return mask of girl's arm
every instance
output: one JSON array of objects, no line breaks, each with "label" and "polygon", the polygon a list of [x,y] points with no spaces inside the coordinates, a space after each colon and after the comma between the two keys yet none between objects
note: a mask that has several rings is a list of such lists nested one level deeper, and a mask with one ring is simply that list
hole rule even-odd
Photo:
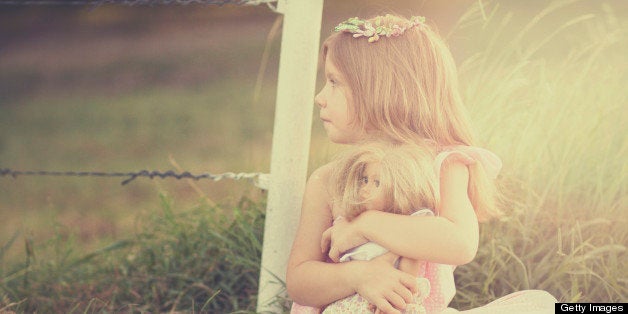
[{"label": "girl's arm", "polygon": [[440,215],[436,217],[412,217],[375,211],[367,211],[350,223],[341,224],[328,229],[325,233],[321,243],[324,248],[330,247],[330,258],[337,260],[339,254],[355,246],[357,238],[362,238],[366,241],[373,241],[399,255],[413,259],[424,260],[445,264],[460,265],[470,262],[476,255],[479,238],[478,221],[467,192],[469,175],[467,166],[454,159],[449,159],[444,162],[441,170],[440,183],[441,202],[438,211]]},{"label": "girl's arm", "polygon": [[287,287],[288,293],[293,300],[299,304],[320,307],[353,294],[359,291],[361,295],[381,309],[392,313],[396,312],[392,307],[404,308],[407,301],[412,303],[412,291],[416,291],[416,283],[414,277],[393,268],[390,262],[380,259],[367,262],[355,262],[334,264],[324,262],[326,257],[320,248],[321,235],[332,223],[332,216],[330,206],[330,197],[326,190],[329,177],[329,166],[323,166],[315,171],[311,176],[306,185],[301,216],[297,234],[294,241],[287,267]]}]

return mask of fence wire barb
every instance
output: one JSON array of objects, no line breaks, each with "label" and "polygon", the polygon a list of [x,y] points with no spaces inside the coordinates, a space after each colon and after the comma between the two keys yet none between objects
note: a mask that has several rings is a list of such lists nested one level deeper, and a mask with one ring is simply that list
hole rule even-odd
[{"label": "fence wire barb", "polygon": [[14,178],[21,176],[53,176],[76,177],[127,177],[121,183],[121,185],[126,185],[139,177],[158,178],[164,179],[170,177],[178,180],[183,179],[194,179],[192,180],[209,179],[215,181],[219,181],[223,179],[229,179],[238,180],[247,179],[252,181],[259,189],[267,190],[270,179],[269,174],[259,173],[240,173],[228,172],[220,174],[215,174],[207,173],[195,175],[189,172],[177,173],[173,171],[164,171],[166,172],[144,170],[135,172],[101,172],[51,171],[25,171],[13,170],[8,168],[0,169],[0,176],[10,176]]}]

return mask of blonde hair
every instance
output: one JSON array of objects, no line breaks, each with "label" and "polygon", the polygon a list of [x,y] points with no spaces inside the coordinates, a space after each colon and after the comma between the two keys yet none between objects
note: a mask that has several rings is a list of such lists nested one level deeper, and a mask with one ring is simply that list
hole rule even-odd
[{"label": "blonde hair", "polygon": [[361,200],[359,196],[360,183],[367,165],[375,163],[380,163],[380,183],[379,188],[383,189],[386,200],[386,205],[384,210],[391,213],[408,215],[417,210],[425,208],[436,210],[439,201],[438,180],[434,167],[435,150],[427,146],[421,147],[415,144],[405,144],[401,145],[380,141],[358,145],[338,157],[335,166],[332,179],[331,191],[333,199],[344,211],[343,215],[346,219],[351,220],[360,215],[364,210],[363,204],[369,200]]},{"label": "blonde hair", "polygon": [[[331,61],[342,74],[351,91],[355,125],[377,138],[399,143],[435,142],[438,146],[459,145],[474,145],[474,136],[458,88],[457,72],[454,60],[446,44],[438,34],[424,23],[408,29],[401,36],[388,38],[384,37],[372,43],[363,38],[353,38],[350,33],[341,32],[333,34],[323,42],[322,55],[324,61]],[[469,195],[480,221],[500,214],[495,203],[495,187],[493,182],[487,178],[480,164],[470,165]],[[377,18],[384,24],[403,24],[408,22],[406,18],[390,15],[369,18],[373,24]]]}]

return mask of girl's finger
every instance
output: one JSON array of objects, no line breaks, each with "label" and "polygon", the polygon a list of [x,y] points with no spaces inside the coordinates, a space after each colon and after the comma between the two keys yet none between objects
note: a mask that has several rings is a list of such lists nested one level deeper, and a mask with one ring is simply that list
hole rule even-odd
[{"label": "girl's finger", "polygon": [[321,240],[321,251],[323,254],[327,252],[330,248],[331,240],[331,228],[323,232]]},{"label": "girl's finger", "polygon": [[396,287],[395,286],[394,292],[404,300],[406,304],[410,303],[414,303],[414,297],[412,292],[409,288],[402,284]]},{"label": "girl's finger", "polygon": [[416,278],[406,273],[403,273],[400,278],[400,283],[408,289],[410,290],[412,296],[418,293],[419,293],[418,286],[418,284]]},{"label": "girl's finger", "polygon": [[339,263],[340,254],[339,250],[335,247],[332,246],[329,251],[329,253],[328,255],[331,260],[337,263],[338,261]]},{"label": "girl's finger", "polygon": [[384,313],[391,314],[401,314],[401,312],[393,307],[386,299],[382,298],[378,298],[378,299],[373,301],[373,303],[377,308],[380,311]]},{"label": "girl's finger", "polygon": [[400,295],[392,291],[386,295],[386,298],[388,302],[389,303],[394,307],[397,309],[401,309],[402,310],[406,308],[407,302]]}]

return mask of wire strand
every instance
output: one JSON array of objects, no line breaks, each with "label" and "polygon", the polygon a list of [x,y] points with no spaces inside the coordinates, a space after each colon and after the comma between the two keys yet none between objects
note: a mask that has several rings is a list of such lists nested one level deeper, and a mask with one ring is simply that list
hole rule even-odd
[{"label": "wire strand", "polygon": [[277,2],[277,0],[20,0],[0,0],[0,5],[26,6],[31,5],[74,5],[99,6],[107,4],[118,4],[131,6],[142,5],[163,5],[178,4],[182,5],[197,4],[217,5],[221,6],[226,4],[245,5],[258,5],[265,3],[269,5],[273,2]]},{"label": "wire strand", "polygon": [[226,179],[240,180],[245,179],[251,180],[257,187],[268,190],[269,175],[262,173],[239,173],[229,172],[218,174],[205,173],[196,175],[188,172],[177,173],[173,171],[155,171],[143,170],[135,172],[88,172],[66,171],[37,171],[27,170],[25,171],[13,170],[9,168],[4,168],[0,170],[0,177],[10,176],[16,178],[20,176],[29,176],[84,177],[122,177],[126,179],[121,182],[121,185],[126,185],[139,177],[146,177],[151,179],[156,178],[164,179],[169,178],[174,178],[178,180],[185,179],[191,179],[196,180],[207,179],[215,181]]}]

